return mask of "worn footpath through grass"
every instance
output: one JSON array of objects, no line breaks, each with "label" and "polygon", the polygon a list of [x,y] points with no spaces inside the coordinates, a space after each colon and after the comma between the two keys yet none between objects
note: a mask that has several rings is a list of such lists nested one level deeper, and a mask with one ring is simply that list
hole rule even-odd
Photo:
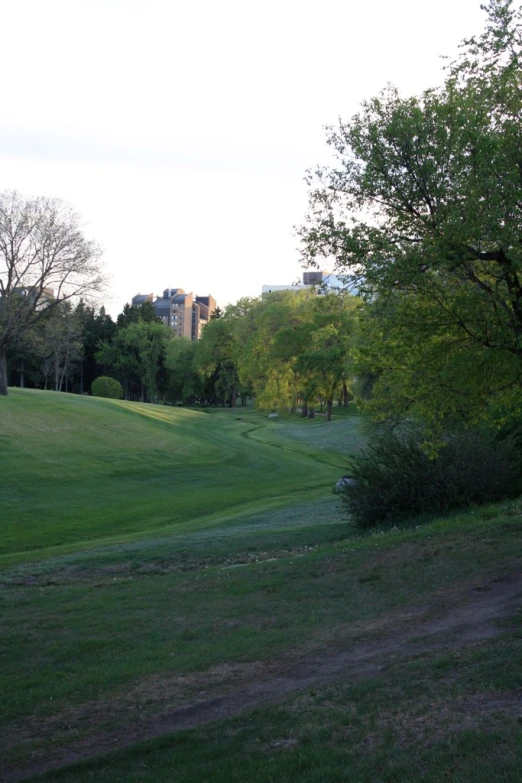
[{"label": "worn footpath through grass", "polygon": [[[522,673],[521,505],[510,503],[430,523],[370,536],[354,535],[341,516],[337,499],[326,491],[319,497],[298,495],[295,504],[239,512],[201,524],[164,526],[150,534],[85,548],[82,535],[76,550],[33,559],[34,552],[5,566],[2,573],[2,767],[5,780],[27,780],[47,770],[46,781],[257,781],[439,781],[518,781],[522,767]],[[275,448],[282,462],[288,455],[311,460],[314,449],[301,435],[306,426],[318,438],[313,425],[289,421],[254,433],[265,449]],[[331,440],[328,434],[316,465],[329,465]],[[223,429],[239,425],[230,417],[215,417]]]}]

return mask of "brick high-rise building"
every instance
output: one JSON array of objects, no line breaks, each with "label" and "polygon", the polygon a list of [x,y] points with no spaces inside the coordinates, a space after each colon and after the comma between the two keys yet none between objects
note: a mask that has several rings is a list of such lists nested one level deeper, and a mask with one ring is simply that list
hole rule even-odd
[{"label": "brick high-rise building", "polygon": [[216,301],[211,295],[202,297],[196,295],[193,305],[193,335],[192,339],[196,340],[201,337],[202,329],[209,321],[216,308]]},{"label": "brick high-rise building", "polygon": [[132,306],[140,306],[146,301],[152,301],[157,316],[180,337],[184,337],[191,340],[196,340],[200,338],[204,326],[209,320],[216,307],[216,301],[212,296],[194,297],[192,293],[187,293],[181,288],[169,288],[164,290],[163,295],[153,300],[153,295],[136,295],[132,300]]}]

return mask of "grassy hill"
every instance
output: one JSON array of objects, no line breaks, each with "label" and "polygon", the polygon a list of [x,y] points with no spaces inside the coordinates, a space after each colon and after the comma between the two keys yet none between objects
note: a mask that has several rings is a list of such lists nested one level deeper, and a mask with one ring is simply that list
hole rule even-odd
[{"label": "grassy hill", "polygon": [[[348,450],[359,447],[362,438],[356,417],[333,423],[265,420],[253,413],[225,412],[211,414],[25,392],[8,397],[11,414],[2,434],[2,461],[16,487],[9,485],[10,554],[4,556],[0,582],[2,780],[44,780],[48,783],[121,783],[317,781],[503,783],[522,781],[522,505],[510,502],[437,521],[362,536],[348,526],[330,489]],[[29,500],[39,503],[43,531],[36,550],[31,538],[40,525]],[[181,466],[176,463],[174,451],[196,443]],[[36,431],[33,451],[28,440],[16,438],[30,424]],[[223,503],[216,511],[206,505],[221,486]],[[159,437],[172,453],[165,457],[155,451]],[[121,444],[129,450],[128,461],[117,461]],[[96,517],[105,508],[107,531]]]},{"label": "grassy hill", "polygon": [[[310,451],[288,438],[283,452],[268,440],[255,440],[255,430],[268,422],[250,411],[246,416],[219,414],[42,392],[15,390],[1,402],[0,465],[3,479],[1,555],[64,546],[74,549],[97,540],[121,540],[127,536],[141,537],[190,522],[190,526],[217,516],[235,513],[247,504],[249,511],[270,503],[277,505],[288,503],[292,496],[308,496],[316,490],[330,488],[344,466],[339,453]],[[338,422],[339,427],[346,429],[346,422]]]}]

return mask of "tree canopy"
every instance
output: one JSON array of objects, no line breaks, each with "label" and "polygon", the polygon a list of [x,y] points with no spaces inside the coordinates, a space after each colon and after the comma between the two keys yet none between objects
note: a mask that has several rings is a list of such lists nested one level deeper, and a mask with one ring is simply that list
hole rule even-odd
[{"label": "tree canopy", "polygon": [[366,301],[366,338],[360,368],[377,373],[376,396],[387,410],[420,409],[423,416],[438,419],[463,412],[475,419],[486,413],[501,419],[522,409],[522,148],[521,11],[514,8],[512,0],[491,0],[485,8],[489,18],[482,36],[464,41],[459,59],[448,66],[443,86],[406,99],[391,85],[376,97],[367,101],[353,118],[328,129],[328,142],[336,154],[336,165],[309,173],[309,210],[305,224],[299,229],[305,263],[313,266],[332,258],[339,273],[355,276],[360,293]]}]

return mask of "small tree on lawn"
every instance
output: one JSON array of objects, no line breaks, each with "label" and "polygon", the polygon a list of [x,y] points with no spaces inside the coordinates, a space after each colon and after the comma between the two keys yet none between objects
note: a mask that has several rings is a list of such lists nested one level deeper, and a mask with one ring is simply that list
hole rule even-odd
[{"label": "small tree on lawn", "polygon": [[123,399],[123,389],[121,384],[116,380],[107,376],[101,376],[93,381],[91,388],[92,396],[116,399]]}]

